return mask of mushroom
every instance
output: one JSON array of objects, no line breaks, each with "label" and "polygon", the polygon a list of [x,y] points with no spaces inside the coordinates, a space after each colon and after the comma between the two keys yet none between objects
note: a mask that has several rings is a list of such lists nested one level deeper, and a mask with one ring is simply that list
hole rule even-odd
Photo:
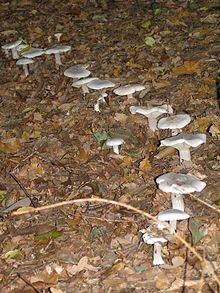
[{"label": "mushroom", "polygon": [[184,220],[189,218],[190,216],[185,212],[181,210],[175,209],[168,209],[164,211],[158,213],[157,218],[160,221],[165,222],[169,222],[169,229],[171,234],[174,234],[176,230],[177,219],[178,220]]},{"label": "mushroom", "polygon": [[20,45],[22,42],[22,40],[18,40],[4,45],[2,45],[2,48],[4,52],[6,55],[7,58],[9,54],[8,52],[11,48],[12,51],[12,58],[14,59],[18,59],[19,57],[17,53],[17,49],[18,45]]},{"label": "mushroom", "polygon": [[168,110],[169,110],[167,105],[163,105],[161,106],[150,107],[138,106],[132,106],[129,108],[131,113],[134,114],[138,113],[143,115],[148,118],[148,122],[149,128],[153,131],[157,130],[157,117],[158,117],[163,114],[168,112]]},{"label": "mushroom", "polygon": [[195,192],[199,192],[203,190],[205,188],[206,184],[205,182],[201,181],[195,177],[190,175],[173,173],[174,172],[169,172],[171,173],[164,174],[160,176],[156,179],[156,183],[158,184],[159,189],[160,189],[165,192],[170,192],[171,194],[172,208],[184,211],[184,207],[183,194],[185,194]]},{"label": "mushroom", "polygon": [[32,49],[27,52],[23,54],[22,53],[22,57],[29,58],[34,58],[42,55],[46,52],[42,49],[40,48],[30,48]]},{"label": "mushroom", "polygon": [[16,63],[16,65],[22,65],[24,70],[24,71],[26,78],[29,74],[28,68],[28,64],[32,64],[34,61],[33,59],[27,58],[20,58],[22,59],[18,59]]},{"label": "mushroom", "polygon": [[162,118],[159,120],[157,125],[158,129],[172,129],[172,136],[176,135],[181,131],[181,129],[191,122],[191,117],[187,114],[178,114],[171,116]]},{"label": "mushroom", "polygon": [[105,89],[108,88],[114,87],[115,85],[114,83],[108,80],[102,80],[97,78],[97,79],[94,80],[88,83],[87,86],[88,88],[96,90],[103,90],[104,93],[105,91]]},{"label": "mushroom", "polygon": [[144,233],[142,236],[143,242],[149,244],[153,244],[153,265],[160,265],[165,264],[165,263],[162,257],[161,253],[162,249],[162,245],[159,243],[166,243],[167,241],[166,239],[162,237],[152,236],[147,233]]},{"label": "mushroom", "polygon": [[101,93],[100,97],[98,98],[96,104],[94,105],[94,109],[96,112],[100,112],[100,110],[99,106],[101,102],[105,103],[106,102],[105,99],[108,95],[107,93]]},{"label": "mushroom", "polygon": [[82,88],[83,95],[86,95],[84,94],[89,93],[89,90],[87,86],[88,83],[98,78],[92,77],[87,77],[85,78],[84,78],[73,81],[72,86],[78,88],[82,87],[80,88]]},{"label": "mushroom", "polygon": [[121,138],[109,138],[111,139],[107,139],[106,144],[106,146],[113,147],[113,149],[114,153],[119,154],[119,146],[123,144],[124,142],[125,141]]},{"label": "mushroom", "polygon": [[45,49],[45,54],[49,55],[50,54],[54,54],[55,56],[55,62],[57,66],[62,65],[60,54],[60,53],[67,52],[71,50],[71,46],[67,46],[59,45],[60,46],[56,46],[52,48],[50,48],[46,50]]},{"label": "mushroom", "polygon": [[180,163],[184,162],[190,166],[192,164],[190,151],[190,147],[197,147],[202,144],[206,142],[206,135],[201,133],[197,134],[186,134],[182,133],[175,136],[161,140],[161,146],[170,146],[175,148],[179,151]]},{"label": "mushroom", "polygon": [[84,67],[80,65],[75,65],[70,67],[64,71],[64,75],[73,79],[77,79],[84,78],[90,75],[92,73]]},{"label": "mushroom", "polygon": [[130,84],[122,86],[121,86],[117,88],[113,91],[116,95],[123,96],[127,96],[129,100],[130,99],[133,98],[133,95],[135,92],[144,90],[146,88],[143,85],[139,84]]}]

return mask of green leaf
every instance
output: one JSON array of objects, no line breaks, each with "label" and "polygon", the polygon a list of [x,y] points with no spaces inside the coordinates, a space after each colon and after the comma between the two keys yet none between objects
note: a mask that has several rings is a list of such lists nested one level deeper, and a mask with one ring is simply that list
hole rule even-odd
[{"label": "green leaf", "polygon": [[93,135],[98,145],[102,147],[103,148],[108,148],[110,148],[106,146],[106,147],[105,146],[105,144],[104,144],[107,139],[111,137],[109,135],[108,133],[104,131],[102,132],[97,131],[93,133]]},{"label": "green leaf", "polygon": [[60,237],[62,234],[63,233],[55,229],[54,229],[50,231],[49,232],[38,235],[34,237],[35,241],[37,241],[43,244],[48,244],[51,239],[54,239]]},{"label": "green leaf", "polygon": [[94,239],[101,237],[105,235],[107,231],[107,227],[105,226],[96,226],[94,227],[93,227],[91,232],[90,235],[91,238]]},{"label": "green leaf", "polygon": [[8,192],[4,190],[0,190],[0,202],[6,197],[7,193]]},{"label": "green leaf", "polygon": [[146,42],[144,43],[148,46],[152,47],[155,43],[156,42],[154,38],[150,36],[147,36],[144,41]]},{"label": "green leaf", "polygon": [[148,30],[151,24],[151,20],[146,20],[141,24],[141,28]]},{"label": "green leaf", "polygon": [[214,200],[214,204],[218,206],[220,206],[220,199],[219,199],[215,201]]},{"label": "green leaf", "polygon": [[143,265],[136,265],[134,268],[135,272],[142,272],[146,271],[146,267]]},{"label": "green leaf", "polygon": [[161,13],[162,11],[162,9],[158,7],[153,10],[154,15],[157,15]]},{"label": "green leaf", "polygon": [[207,229],[201,226],[204,225],[198,220],[196,220],[192,218],[190,218],[189,223],[189,229],[191,233],[192,237],[192,244],[195,245],[206,235],[207,235]]},{"label": "green leaf", "polygon": [[6,254],[5,252],[5,258],[16,258],[17,257],[19,253],[19,249],[15,249],[10,251],[9,250]]},{"label": "green leaf", "polygon": [[216,155],[212,152],[208,152],[207,156],[207,160],[210,161],[214,160]]}]

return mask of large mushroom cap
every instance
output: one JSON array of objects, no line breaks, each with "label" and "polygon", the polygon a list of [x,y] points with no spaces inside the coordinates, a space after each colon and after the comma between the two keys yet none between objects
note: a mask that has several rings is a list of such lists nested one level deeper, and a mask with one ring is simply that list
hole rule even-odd
[{"label": "large mushroom cap", "polygon": [[30,58],[20,58],[22,59],[18,59],[16,63],[18,65],[25,65],[34,63],[34,60]]},{"label": "large mushroom cap", "polygon": [[96,78],[98,79],[96,79],[92,81],[87,84],[88,88],[96,90],[104,89],[105,88],[114,87],[115,85],[115,84],[108,80],[103,80]]},{"label": "large mushroom cap", "polygon": [[172,221],[188,219],[190,216],[185,212],[180,210],[174,209],[169,209],[158,213],[157,217],[159,221]]},{"label": "large mushroom cap", "polygon": [[69,51],[71,50],[71,46],[57,45],[59,46],[52,47],[54,48],[50,48],[46,50],[45,49],[45,54],[55,54]]},{"label": "large mushroom cap", "polygon": [[44,54],[44,50],[39,48],[32,48],[31,50],[21,55],[24,57],[27,58],[32,58],[40,56]]},{"label": "large mushroom cap", "polygon": [[193,192],[199,192],[203,190],[205,188],[206,184],[205,182],[201,181],[195,177],[193,176],[183,174],[179,174],[171,172],[171,173],[164,174],[160,176],[156,179],[156,183],[158,184],[160,189],[165,192],[169,192],[177,194],[185,194]]},{"label": "large mushroom cap", "polygon": [[93,77],[87,77],[85,78],[84,78],[74,81],[72,84],[73,87],[76,87],[87,84],[92,81],[97,79],[99,78]]},{"label": "large mushroom cap", "polygon": [[111,147],[114,146],[118,146],[123,144],[124,142],[125,141],[121,138],[109,138],[111,139],[107,139],[106,144],[106,145]]},{"label": "large mushroom cap", "polygon": [[171,146],[175,147],[176,145],[185,144],[189,146],[190,147],[196,147],[206,142],[206,135],[204,134],[198,133],[200,134],[186,134],[182,133],[175,136],[161,140],[161,146]]},{"label": "large mushroom cap", "polygon": [[165,106],[146,107],[142,106],[132,106],[129,108],[131,113],[134,114],[138,113],[143,115],[147,116],[153,113],[158,113],[158,116],[162,114],[167,113],[168,111],[167,105],[163,105]]},{"label": "large mushroom cap", "polygon": [[147,233],[144,233],[142,236],[143,241],[148,244],[154,244],[159,242],[161,243],[165,243],[168,241],[165,238],[157,236],[153,236]]},{"label": "large mushroom cap", "polygon": [[92,73],[84,67],[80,65],[75,65],[73,66],[72,66],[64,71],[64,75],[66,76],[74,79],[78,79],[86,77],[90,75]]},{"label": "large mushroom cap", "polygon": [[191,117],[187,114],[178,114],[176,115],[175,115],[168,117],[161,118],[158,122],[158,125],[157,125],[159,129],[180,129],[184,127],[191,122]]},{"label": "large mushroom cap", "polygon": [[2,48],[3,49],[8,50],[6,49],[11,49],[15,48],[21,44],[22,42],[22,40],[18,40],[10,43],[5,44],[1,46]]},{"label": "large mushroom cap", "polygon": [[129,95],[134,93],[138,91],[144,90],[146,88],[142,85],[138,84],[129,84],[127,85],[121,86],[117,88],[113,91],[115,94],[120,96]]}]

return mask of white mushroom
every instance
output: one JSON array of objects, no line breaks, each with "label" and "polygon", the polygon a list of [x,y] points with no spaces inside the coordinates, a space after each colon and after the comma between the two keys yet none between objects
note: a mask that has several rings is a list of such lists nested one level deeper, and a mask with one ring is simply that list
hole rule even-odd
[{"label": "white mushroom", "polygon": [[96,112],[100,112],[100,106],[99,108],[100,104],[101,103],[105,103],[106,102],[105,99],[108,95],[107,93],[101,93],[100,97],[98,98],[95,105],[94,104],[94,109]]},{"label": "white mushroom", "polygon": [[92,73],[84,67],[80,65],[75,65],[73,66],[72,66],[64,71],[64,75],[73,79],[78,79],[87,77]]},{"label": "white mushroom", "polygon": [[12,52],[12,58],[14,59],[18,59],[19,57],[17,53],[17,49],[18,45],[20,45],[22,42],[22,40],[18,40],[4,45],[2,45],[2,50],[3,48],[5,55],[6,53],[6,57],[8,57],[8,52],[11,48]]},{"label": "white mushroom", "polygon": [[117,88],[113,91],[116,95],[123,96],[127,96],[129,98],[133,98],[133,94],[136,92],[144,90],[146,88],[143,85],[139,84],[129,84],[127,85],[121,86]]},{"label": "white mushroom", "polygon": [[18,59],[16,63],[18,65],[22,65],[24,70],[25,75],[27,78],[28,74],[29,76],[28,65],[34,63],[34,60],[29,58],[20,58],[22,59]]},{"label": "white mushroom", "polygon": [[148,244],[152,244],[154,245],[153,250],[153,265],[161,265],[165,263],[163,259],[161,254],[162,248],[162,247],[160,243],[165,243],[168,241],[165,238],[161,237],[154,236],[147,234],[149,233],[144,233],[142,236],[143,242]]},{"label": "white mushroom", "polygon": [[125,141],[121,138],[109,138],[111,139],[107,139],[106,144],[106,146],[113,147],[113,149],[114,153],[119,154],[119,146],[123,144],[124,142]]},{"label": "white mushroom", "polygon": [[190,149],[192,147],[197,147],[202,144],[206,142],[206,135],[204,134],[198,133],[200,134],[186,134],[182,133],[175,136],[162,140],[161,141],[161,146],[170,146],[176,148],[179,152],[180,162],[183,163],[185,162],[189,164],[190,166],[191,162],[191,158]]},{"label": "white mushroom", "polygon": [[190,217],[186,212],[176,209],[169,209],[158,213],[157,218],[160,221],[169,222],[169,229],[171,234],[175,233],[176,229],[177,220],[184,220],[189,218]]},{"label": "white mushroom", "polygon": [[183,194],[186,194],[194,192],[198,192],[202,191],[205,187],[206,183],[200,180],[193,176],[183,174],[171,173],[173,172],[165,174],[164,174],[160,176],[156,179],[156,183],[158,184],[159,189],[160,189],[165,192],[170,192],[171,194],[172,208],[184,211],[184,207]]},{"label": "white mushroom", "polygon": [[143,115],[148,118],[148,122],[149,128],[153,131],[155,131],[157,128],[157,118],[161,115],[168,112],[168,107],[167,105],[163,105],[161,106],[150,107],[136,106],[132,106],[130,107],[130,111],[133,115],[134,114],[138,113]]},{"label": "white mushroom", "polygon": [[105,90],[106,88],[110,88],[115,86],[116,85],[112,82],[108,80],[106,80],[96,79],[92,81],[87,84],[87,87],[94,90]]},{"label": "white mushroom", "polygon": [[44,50],[40,48],[31,48],[31,50],[28,50],[30,51],[24,53],[23,55],[22,53],[22,57],[29,58],[34,58],[40,56],[44,54]]},{"label": "white mushroom", "polygon": [[98,78],[92,77],[85,77],[87,78],[78,79],[74,81],[73,80],[72,86],[78,88],[82,87],[80,88],[82,88],[83,95],[86,95],[84,94],[89,93],[89,90],[87,86],[88,83]]},{"label": "white mushroom", "polygon": [[67,52],[71,50],[71,46],[67,46],[59,45],[60,46],[56,46],[52,48],[50,48],[46,50],[45,49],[45,54],[49,55],[50,54],[54,54],[55,56],[55,62],[57,66],[62,65],[60,54],[60,53]]},{"label": "white mushroom", "polygon": [[178,114],[171,116],[162,118],[159,120],[157,125],[158,129],[172,129],[172,136],[177,135],[183,127],[190,123],[191,119],[191,117],[187,114]]}]

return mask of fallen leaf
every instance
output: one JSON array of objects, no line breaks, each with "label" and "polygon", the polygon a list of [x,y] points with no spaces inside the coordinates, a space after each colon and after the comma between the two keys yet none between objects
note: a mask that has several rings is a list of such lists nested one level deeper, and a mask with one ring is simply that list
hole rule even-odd
[{"label": "fallen leaf", "polygon": [[191,218],[189,220],[189,229],[191,233],[192,237],[192,244],[195,245],[205,236],[206,236],[208,232],[206,228],[204,226],[203,228],[203,223],[198,220]]},{"label": "fallen leaf", "polygon": [[177,75],[192,74],[196,72],[199,67],[200,63],[199,61],[193,60],[191,61],[184,61],[184,64],[180,66],[176,67],[172,69],[173,74]]},{"label": "fallen leaf", "polygon": [[68,264],[66,268],[67,272],[71,275],[74,275],[78,273],[83,270],[98,271],[98,267],[95,267],[89,264],[88,263],[88,258],[89,257],[85,256],[83,257],[79,260],[79,261],[77,265],[74,265]]},{"label": "fallen leaf", "polygon": [[27,197],[24,198],[19,200],[8,207],[6,207],[3,211],[4,213],[8,213],[16,209],[30,206],[31,202],[31,200]]},{"label": "fallen leaf", "polygon": [[48,244],[51,239],[55,239],[61,236],[62,234],[63,233],[55,229],[54,229],[50,231],[36,236],[34,238],[35,240],[43,244]]},{"label": "fallen leaf", "polygon": [[130,156],[125,156],[123,159],[123,161],[120,165],[124,167],[127,167],[131,165],[132,163],[132,157]]},{"label": "fallen leaf", "polygon": [[172,265],[168,264],[161,265],[162,268],[165,269],[174,269],[178,267],[183,265],[185,262],[184,258],[177,256],[175,257],[173,257],[172,261]]},{"label": "fallen leaf", "polygon": [[146,36],[148,37],[145,37],[144,41],[146,45],[152,47],[155,43],[156,42],[154,38],[150,36]]},{"label": "fallen leaf", "polygon": [[151,165],[150,161],[148,159],[144,159],[140,162],[139,169],[144,172],[147,172],[151,171],[152,168]]},{"label": "fallen leaf", "polygon": [[4,257],[7,258],[11,258],[9,259],[13,258],[16,258],[17,257],[19,253],[19,249],[15,249],[10,251],[9,251],[6,253],[5,253]]},{"label": "fallen leaf", "polygon": [[20,148],[21,147],[21,143],[19,139],[15,138],[9,138],[11,139],[6,139],[2,141],[0,141],[0,152],[7,153],[12,153],[17,152]]}]

